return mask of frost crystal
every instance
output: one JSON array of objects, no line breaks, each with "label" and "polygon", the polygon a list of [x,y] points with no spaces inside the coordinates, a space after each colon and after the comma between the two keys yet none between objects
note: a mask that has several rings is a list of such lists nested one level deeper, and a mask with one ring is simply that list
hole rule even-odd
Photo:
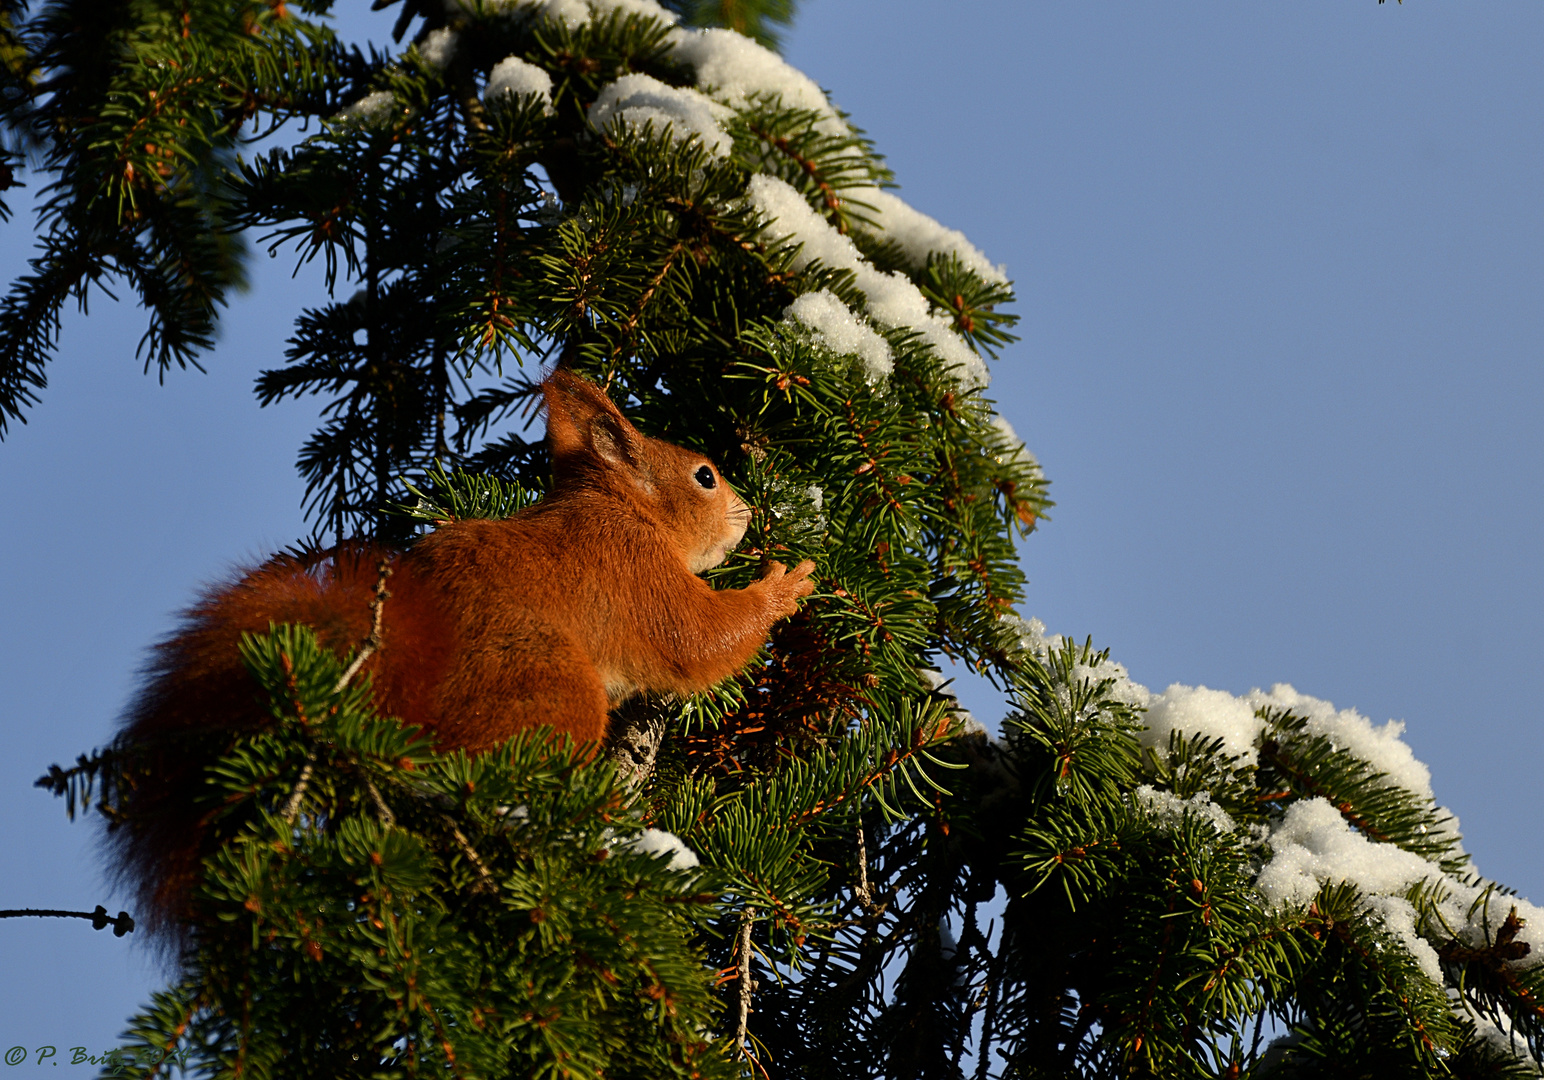
[{"label": "frost crystal", "polygon": [[638,130],[651,122],[657,134],[669,129],[680,141],[696,134],[712,156],[723,159],[733,149],[733,140],[722,128],[720,121],[728,118],[732,111],[695,90],[672,87],[648,75],[630,73],[603,88],[589,112],[591,123],[600,129],[615,121]]},{"label": "frost crystal", "polygon": [[507,95],[536,95],[544,104],[544,111],[549,114],[553,112],[551,101],[552,82],[550,74],[543,69],[517,56],[509,56],[492,68],[483,91],[483,100],[490,106],[496,105]]}]

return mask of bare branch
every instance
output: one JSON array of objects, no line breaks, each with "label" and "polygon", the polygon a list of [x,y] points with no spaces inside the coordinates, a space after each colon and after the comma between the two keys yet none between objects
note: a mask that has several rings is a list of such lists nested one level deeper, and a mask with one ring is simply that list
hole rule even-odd
[{"label": "bare branch", "polygon": [[356,657],[336,683],[334,693],[339,692],[347,686],[362,667],[381,646],[384,602],[390,595],[385,582],[392,572],[388,556],[382,556],[378,563],[378,579],[370,605],[372,616],[372,628]]},{"label": "bare branch", "polygon": [[747,1044],[748,1020],[754,988],[751,976],[751,936],[754,919],[753,909],[747,907],[742,911],[738,935],[738,974],[738,1016],[735,1033],[735,1040],[749,1060],[752,1056]]}]

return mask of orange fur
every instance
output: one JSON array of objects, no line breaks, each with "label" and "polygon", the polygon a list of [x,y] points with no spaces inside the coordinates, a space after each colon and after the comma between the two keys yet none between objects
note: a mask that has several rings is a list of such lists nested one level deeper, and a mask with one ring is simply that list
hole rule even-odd
[{"label": "orange fur", "polygon": [[557,372],[544,385],[555,482],[547,499],[507,520],[464,520],[443,526],[403,554],[363,545],[344,546],[313,562],[278,557],[232,584],[212,589],[186,614],[182,631],[157,648],[146,685],[127,717],[119,742],[138,747],[149,772],[128,799],[129,821],[115,836],[123,876],[137,889],[148,926],[167,928],[182,915],[209,838],[194,791],[209,757],[222,751],[233,733],[261,728],[268,716],[236,650],[240,636],[281,622],[310,625],[323,645],[341,653],[365,640],[370,630],[370,603],[382,554],[393,561],[380,648],[367,664],[381,711],[428,730],[441,750],[487,751],[523,729],[543,724],[591,745],[604,739],[608,710],[638,691],[689,693],[705,689],[742,669],[766,640],[769,629],[813,589],[807,560],[791,572],[773,562],[762,579],[741,590],[713,590],[696,574],[721,562],[743,536],[749,511],[703,456],[639,434],[597,388],[569,373]]}]

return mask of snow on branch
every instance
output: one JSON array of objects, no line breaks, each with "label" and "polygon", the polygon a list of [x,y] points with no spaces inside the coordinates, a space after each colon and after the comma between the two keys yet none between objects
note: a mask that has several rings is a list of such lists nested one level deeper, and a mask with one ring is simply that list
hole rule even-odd
[{"label": "snow on branch", "polygon": [[845,136],[851,131],[817,84],[769,49],[734,31],[718,28],[695,31],[679,30],[672,37],[672,50],[674,58],[692,67],[696,73],[698,86],[718,100],[737,109],[747,108],[758,96],[771,95],[779,97],[785,106],[810,110],[823,115],[817,126],[825,134]]},{"label": "snow on branch", "polygon": [[697,135],[710,155],[720,159],[728,156],[733,147],[733,140],[720,124],[732,111],[693,89],[672,87],[646,74],[628,74],[604,87],[590,109],[589,119],[597,129],[615,123],[638,130],[650,124],[658,131],[669,130],[678,140]]},{"label": "snow on branch", "polygon": [[802,294],[785,311],[785,322],[798,324],[809,331],[816,342],[837,354],[857,356],[862,363],[867,381],[871,386],[888,377],[893,370],[893,356],[888,342],[853,313],[841,300],[827,289]]},{"label": "snow on branch", "polygon": [[483,101],[492,107],[510,95],[519,96],[534,95],[543,103],[544,111],[550,115],[553,111],[551,97],[553,84],[549,72],[513,54],[496,64],[490,72],[483,91]]},{"label": "snow on branch", "polygon": [[884,328],[916,333],[967,387],[985,387],[991,380],[984,363],[953,330],[946,319],[931,313],[926,298],[908,278],[898,273],[883,273],[871,265],[859,252],[855,244],[816,213],[796,189],[776,177],[759,173],[751,178],[747,194],[751,205],[768,221],[771,235],[787,238],[799,247],[792,264],[798,271],[818,261],[827,267],[852,271],[857,287],[865,294],[867,316]]},{"label": "snow on branch", "polygon": [[946,227],[935,219],[915,209],[891,192],[872,187],[846,189],[843,194],[847,201],[867,206],[871,211],[867,216],[884,236],[897,244],[912,270],[920,270],[925,266],[930,255],[955,255],[965,267],[987,282],[1008,284],[1006,267],[992,264],[983,252],[958,230]]},{"label": "snow on branch", "polygon": [[[1518,897],[1501,895],[1475,873],[1452,874],[1436,861],[1379,836],[1375,828],[1357,826],[1352,807],[1312,795],[1292,801],[1262,840],[1268,854],[1255,879],[1255,887],[1268,906],[1311,904],[1325,884],[1350,883],[1361,893],[1363,907],[1407,947],[1423,971],[1439,984],[1443,981],[1438,952],[1429,939],[1447,936],[1476,949],[1488,945],[1511,907],[1521,924],[1514,939],[1526,948],[1509,965],[1522,969],[1544,962],[1544,909]],[[1072,680],[1110,681],[1109,697],[1144,709],[1146,729],[1137,735],[1143,746],[1160,753],[1174,734],[1220,741],[1220,753],[1244,767],[1258,766],[1273,717],[1289,713],[1302,725],[1294,730],[1297,738],[1323,739],[1337,758],[1361,761],[1374,785],[1401,787],[1446,820],[1440,828],[1456,838],[1457,822],[1434,802],[1429,771],[1403,740],[1404,723],[1392,720],[1378,726],[1353,709],[1341,709],[1282,684],[1240,696],[1202,686],[1172,685],[1159,694],[1132,680],[1123,664],[1099,661],[1074,667]],[[1162,818],[1193,811],[1224,832],[1234,827],[1219,807],[1199,805],[1144,786],[1137,789],[1136,802]],[[1043,658],[1065,645],[1062,635],[1048,635],[1041,620],[1008,615],[1001,620],[1015,648]],[[1414,897],[1422,896],[1440,924],[1439,930],[1425,925]],[[1462,858],[1455,842],[1446,846]]]}]

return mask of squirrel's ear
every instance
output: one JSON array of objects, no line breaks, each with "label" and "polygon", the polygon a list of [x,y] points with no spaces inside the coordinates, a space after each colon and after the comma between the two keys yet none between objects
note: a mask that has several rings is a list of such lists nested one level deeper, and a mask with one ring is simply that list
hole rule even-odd
[{"label": "squirrel's ear", "polygon": [[543,383],[549,442],[555,463],[581,455],[592,455],[612,464],[635,468],[640,460],[642,438],[604,393],[587,381],[567,371],[557,370]]}]

